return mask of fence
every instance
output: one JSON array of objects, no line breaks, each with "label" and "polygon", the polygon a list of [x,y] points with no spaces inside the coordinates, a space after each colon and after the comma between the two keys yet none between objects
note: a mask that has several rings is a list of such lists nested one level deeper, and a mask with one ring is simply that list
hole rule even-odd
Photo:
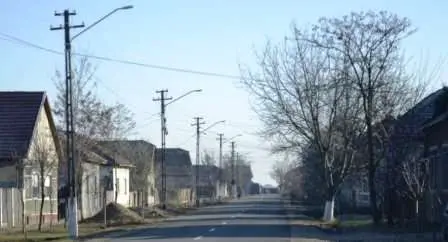
[{"label": "fence", "polygon": [[129,193],[130,198],[129,199],[129,207],[140,207],[151,206],[155,205],[156,200],[154,196],[149,194],[148,192],[142,192],[134,191]]},{"label": "fence", "polygon": [[[20,227],[22,224],[22,203],[21,201],[22,195],[19,189],[15,188],[0,188],[0,228],[7,228]],[[25,224],[30,225],[38,224],[41,205],[41,198],[30,198],[24,200],[25,210],[24,209],[25,217]],[[43,212],[43,223],[48,223],[51,221],[56,222],[58,212],[56,199],[51,200],[48,198],[44,201]]]},{"label": "fence", "polygon": [[22,212],[21,199],[21,194],[17,188],[0,188],[0,227],[5,228],[9,228],[13,227],[20,226],[22,221],[21,210]]}]

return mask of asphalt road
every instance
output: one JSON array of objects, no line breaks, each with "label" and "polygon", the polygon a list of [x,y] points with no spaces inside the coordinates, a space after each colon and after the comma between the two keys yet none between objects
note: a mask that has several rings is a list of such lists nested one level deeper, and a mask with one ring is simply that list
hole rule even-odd
[{"label": "asphalt road", "polygon": [[140,228],[112,238],[108,238],[107,241],[131,241],[135,242],[142,241],[187,242],[185,241],[224,242],[232,241],[235,242],[249,242],[253,241],[262,242],[273,242],[290,241],[291,231],[286,214],[285,206],[279,195],[271,194],[266,194],[257,196],[245,197],[238,200],[232,201],[227,204],[223,205],[201,208],[186,215],[173,218],[154,227]]}]

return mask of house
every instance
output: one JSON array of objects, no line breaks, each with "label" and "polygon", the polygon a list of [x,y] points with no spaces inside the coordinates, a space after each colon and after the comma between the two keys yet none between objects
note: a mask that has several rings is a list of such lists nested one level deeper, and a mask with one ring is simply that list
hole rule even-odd
[{"label": "house", "polygon": [[100,145],[92,147],[92,151],[97,155],[106,160],[106,164],[100,167],[100,181],[108,188],[107,190],[110,195],[113,199],[113,201],[126,207],[128,207],[130,202],[130,189],[129,191],[130,183],[130,170],[135,167],[130,161],[125,158],[116,150],[110,150]]},{"label": "house", "polygon": [[265,184],[267,185],[262,186],[262,193],[265,194],[278,194],[280,192],[279,189],[279,188],[269,184]]},{"label": "house", "polygon": [[129,207],[139,207],[155,205],[156,189],[155,158],[156,146],[144,140],[118,140],[116,141],[103,141],[99,142],[100,145],[109,149],[110,150],[116,150],[124,157],[134,165],[134,167],[130,172],[130,186],[129,188],[131,193]]},{"label": "house", "polygon": [[22,222],[22,207],[26,224],[38,224],[42,196],[44,197],[42,214],[44,223],[57,220],[57,186],[58,180],[57,169],[61,156],[61,152],[48,98],[46,92],[26,92],[13,91],[9,92],[0,92],[0,220],[0,225],[9,227],[20,226]]},{"label": "house", "polygon": [[261,185],[259,183],[255,183],[253,182],[251,186],[250,194],[253,195],[261,194]]},{"label": "house", "polygon": [[253,175],[250,164],[246,164],[242,162],[240,162],[235,165],[235,178],[237,186],[237,193],[243,196],[248,194],[250,190],[250,186],[252,181]]},{"label": "house", "polygon": [[[429,135],[430,133],[423,131],[430,131],[425,126],[429,127],[428,123],[435,118],[439,104],[448,94],[448,88],[444,87],[427,96],[404,114],[396,119],[394,130],[390,138],[391,141],[388,148],[387,159],[387,178],[389,185],[392,189],[386,195],[387,199],[386,206],[390,212],[394,217],[410,217],[415,216],[415,203],[408,198],[394,191],[406,189],[402,174],[399,173],[401,169],[397,169],[402,165],[403,157],[411,152],[416,154],[416,160],[423,158],[425,146],[429,149],[430,143],[437,143],[433,136]],[[438,162],[440,150],[434,149],[434,155],[427,154],[431,164],[433,165]],[[426,208],[431,207],[427,202],[436,198],[427,198]],[[427,212],[427,218],[431,217]]]},{"label": "house", "polygon": [[356,173],[351,176],[346,178],[343,184],[341,184],[340,191],[337,197],[337,203],[339,208],[343,210],[350,209],[355,209],[370,208],[370,196],[368,184],[368,180],[366,175],[362,173]]},{"label": "house", "polygon": [[[165,160],[164,165],[165,169],[166,191],[166,195],[165,200],[167,204],[172,203],[187,205],[193,200],[193,187],[194,183],[191,158],[188,151],[180,148],[165,148]],[[161,184],[162,186],[162,150],[159,148],[156,149],[156,185],[158,193],[156,199],[159,202],[162,195]]]},{"label": "house", "polygon": [[448,140],[447,136],[448,132],[448,88],[444,88],[446,92],[439,96],[434,106],[433,117],[424,124],[421,130],[424,132],[424,156],[429,162],[429,185],[425,199],[426,205],[426,218],[430,221],[440,222],[439,221],[442,209],[448,201],[448,176],[446,176],[446,172],[448,169],[448,163],[446,161],[448,157]]},{"label": "house", "polygon": [[[104,205],[115,201],[121,205],[128,206],[130,198],[129,189],[129,170],[133,167],[131,163],[119,154],[99,145],[98,141],[92,140],[77,134],[75,148],[76,160],[78,164],[77,171],[78,182],[77,188],[79,219],[83,220],[95,215],[103,209]],[[59,209],[61,219],[65,214],[65,209],[67,190],[67,171],[66,160],[60,165],[60,196]],[[65,136],[60,132],[61,145],[64,145]]]},{"label": "house", "polygon": [[[213,165],[193,165],[193,174],[195,181],[196,195],[200,202],[205,201],[209,201],[213,200],[217,198],[217,191],[219,183],[220,170],[217,166]],[[196,178],[198,183],[196,185]]]}]

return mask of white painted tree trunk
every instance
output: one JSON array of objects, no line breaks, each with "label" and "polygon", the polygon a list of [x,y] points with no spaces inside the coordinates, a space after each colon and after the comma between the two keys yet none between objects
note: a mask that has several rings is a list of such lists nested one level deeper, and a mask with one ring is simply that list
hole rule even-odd
[{"label": "white painted tree trunk", "polygon": [[334,219],[334,210],[335,202],[333,197],[331,200],[327,200],[325,203],[324,213],[323,220],[326,221],[333,221]]}]

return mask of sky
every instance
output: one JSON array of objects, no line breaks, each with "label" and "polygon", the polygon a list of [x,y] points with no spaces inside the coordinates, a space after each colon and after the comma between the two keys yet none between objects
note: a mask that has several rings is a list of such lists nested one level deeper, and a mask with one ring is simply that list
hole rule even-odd
[{"label": "sky", "polygon": [[[160,66],[239,76],[239,65],[256,67],[255,51],[261,49],[267,40],[280,41],[289,33],[292,20],[302,27],[314,23],[321,17],[338,17],[354,11],[387,10],[409,18],[419,31],[404,42],[405,54],[410,58],[409,69],[423,63],[432,71],[435,67],[438,74],[431,83],[430,89],[441,87],[446,75],[445,60],[447,52],[448,35],[446,11],[448,2],[443,0],[423,1],[414,0],[376,1],[345,0],[333,1],[315,0],[311,1],[289,0],[272,1],[264,0],[198,0],[194,1],[178,0],[155,1],[151,0],[106,0],[86,1],[51,0],[43,1],[10,0],[0,2],[0,34],[7,34],[50,49],[63,51],[63,31],[49,31],[50,25],[59,26],[63,18],[54,16],[54,11],[76,10],[77,15],[71,18],[72,24],[91,24],[115,8],[131,4],[133,9],[117,12],[102,22],[78,37],[72,44],[75,52]],[[264,184],[276,184],[269,175],[272,164],[281,157],[271,155],[269,151],[269,140],[263,140],[254,134],[262,127],[253,110],[249,95],[237,79],[203,75],[90,59],[91,63],[97,68],[95,78],[98,83],[98,95],[107,103],[122,102],[134,113],[137,127],[133,138],[143,139],[160,146],[160,121],[157,116],[161,104],[152,100],[158,96],[155,90],[168,89],[168,96],[176,98],[191,90],[202,89],[201,93],[191,94],[169,105],[166,112],[168,132],[167,147],[179,147],[190,151],[191,160],[195,160],[195,127],[191,126],[194,117],[199,116],[205,121],[204,128],[220,120],[226,120],[225,124],[218,124],[201,137],[200,148],[218,153],[217,133],[224,133],[225,138],[242,135],[235,139],[237,152],[248,155],[251,161],[255,181]],[[0,35],[0,90],[46,90],[51,100],[55,98],[55,89],[52,79],[56,69],[63,70],[64,66],[63,56],[19,44]],[[224,144],[224,152],[230,152],[229,142]]]}]

